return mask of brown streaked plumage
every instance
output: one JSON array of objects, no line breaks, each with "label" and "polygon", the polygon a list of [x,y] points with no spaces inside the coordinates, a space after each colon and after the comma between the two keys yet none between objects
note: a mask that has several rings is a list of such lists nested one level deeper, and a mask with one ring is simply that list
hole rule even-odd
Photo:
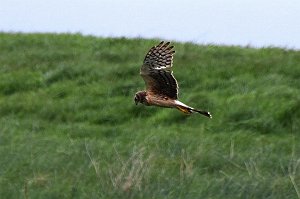
[{"label": "brown streaked plumage", "polygon": [[178,100],[178,85],[176,80],[173,74],[172,68],[173,58],[175,51],[173,50],[174,46],[170,46],[170,42],[166,42],[162,41],[156,46],[152,47],[146,55],[142,66],[140,70],[140,74],[144,80],[146,85],[146,91],[140,91],[136,93],[134,99],[136,104],[141,103],[148,106],[152,105],[157,106],[169,108],[176,108],[182,112],[188,114],[192,114],[193,112],[197,112],[208,117],[212,117],[210,113],[206,111],[195,109],[191,107],[186,105]]}]

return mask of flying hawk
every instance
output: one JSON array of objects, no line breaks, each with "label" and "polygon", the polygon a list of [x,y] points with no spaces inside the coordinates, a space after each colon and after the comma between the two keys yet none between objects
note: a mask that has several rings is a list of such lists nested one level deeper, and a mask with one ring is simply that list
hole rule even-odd
[{"label": "flying hawk", "polygon": [[178,100],[178,85],[176,80],[172,73],[173,73],[172,69],[173,55],[175,52],[173,49],[174,46],[170,46],[170,42],[166,42],[162,41],[157,46],[153,46],[146,55],[142,66],[140,70],[140,74],[144,80],[146,85],[146,91],[140,91],[136,93],[134,99],[136,104],[141,103],[148,106],[156,106],[170,108],[176,108],[182,112],[186,114],[192,114],[193,112],[197,112],[207,117],[212,118],[211,114],[209,112],[193,108],[183,103]]}]

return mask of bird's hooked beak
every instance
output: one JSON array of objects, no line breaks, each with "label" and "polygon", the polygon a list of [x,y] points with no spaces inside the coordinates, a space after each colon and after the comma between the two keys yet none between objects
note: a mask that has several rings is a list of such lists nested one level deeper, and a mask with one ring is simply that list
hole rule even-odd
[{"label": "bird's hooked beak", "polygon": [[136,95],[134,99],[136,105],[138,105],[139,100],[138,99]]}]

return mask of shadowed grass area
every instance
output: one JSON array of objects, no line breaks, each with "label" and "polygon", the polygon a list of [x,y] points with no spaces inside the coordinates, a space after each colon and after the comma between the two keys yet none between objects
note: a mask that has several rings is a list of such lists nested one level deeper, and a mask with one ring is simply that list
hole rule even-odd
[{"label": "shadowed grass area", "polygon": [[200,115],[185,116],[176,110],[134,105],[133,97],[135,92],[144,88],[144,83],[139,74],[139,68],[148,49],[159,42],[158,40],[115,38],[99,38],[88,36],[64,34],[16,34],[0,33],[0,196],[4,198],[258,198],[300,198],[300,52],[286,49],[270,48],[255,49],[251,48],[195,45],[190,43],[175,43],[174,72],[180,87],[180,99],[188,105],[210,111],[214,117],[210,120]]}]

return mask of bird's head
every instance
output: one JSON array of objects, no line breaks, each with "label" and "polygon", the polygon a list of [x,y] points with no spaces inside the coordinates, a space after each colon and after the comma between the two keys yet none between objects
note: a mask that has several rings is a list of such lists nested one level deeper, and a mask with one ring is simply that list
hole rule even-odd
[{"label": "bird's head", "polygon": [[146,92],[144,91],[140,91],[136,93],[134,99],[136,105],[139,103],[143,103],[143,104],[147,103],[146,98]]}]

